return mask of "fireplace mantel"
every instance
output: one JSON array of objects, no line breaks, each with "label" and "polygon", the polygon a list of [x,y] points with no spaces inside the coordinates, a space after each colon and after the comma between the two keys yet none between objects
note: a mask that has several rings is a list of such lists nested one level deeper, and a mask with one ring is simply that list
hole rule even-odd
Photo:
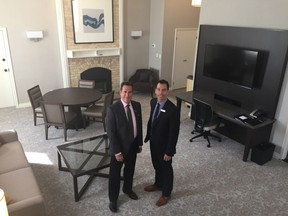
[{"label": "fireplace mantel", "polygon": [[120,56],[120,48],[99,48],[97,49],[83,49],[71,50],[67,50],[67,58],[79,58],[96,57],[103,57],[116,56]]}]

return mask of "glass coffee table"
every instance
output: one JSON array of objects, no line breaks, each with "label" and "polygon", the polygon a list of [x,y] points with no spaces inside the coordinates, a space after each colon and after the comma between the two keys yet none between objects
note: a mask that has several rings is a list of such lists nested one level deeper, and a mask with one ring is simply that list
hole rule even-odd
[{"label": "glass coffee table", "polygon": [[[73,178],[74,190],[74,195],[76,203],[81,197],[89,186],[93,179],[97,176],[109,178],[109,174],[99,172],[104,169],[109,167],[110,163],[110,157],[108,153],[108,137],[106,133],[101,135],[97,136],[57,146],[58,162],[58,167],[60,171],[66,171],[70,172]],[[78,188],[78,178],[84,175],[89,175],[89,177],[80,190],[80,192]],[[64,162],[65,166],[62,166],[62,162]]]}]

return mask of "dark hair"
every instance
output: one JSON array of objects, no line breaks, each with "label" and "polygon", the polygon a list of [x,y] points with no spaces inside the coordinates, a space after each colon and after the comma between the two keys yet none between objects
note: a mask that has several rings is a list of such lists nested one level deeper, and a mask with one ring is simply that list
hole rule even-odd
[{"label": "dark hair", "polygon": [[125,81],[123,82],[122,82],[120,86],[120,89],[121,91],[124,85],[127,86],[131,86],[133,90],[133,84],[131,82]]},{"label": "dark hair", "polygon": [[159,80],[156,84],[156,86],[159,84],[166,84],[167,88],[168,91],[169,89],[169,85],[168,81],[167,81],[163,79]]}]

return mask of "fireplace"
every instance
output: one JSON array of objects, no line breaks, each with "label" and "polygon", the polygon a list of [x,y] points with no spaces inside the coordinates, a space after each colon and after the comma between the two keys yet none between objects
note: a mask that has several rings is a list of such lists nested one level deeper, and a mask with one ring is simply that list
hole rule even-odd
[{"label": "fireplace", "polygon": [[95,82],[95,88],[102,92],[104,94],[112,91],[112,86],[111,71],[110,69],[99,67],[93,67],[95,68],[90,68],[84,71],[80,74],[80,78],[84,80],[94,80]]}]

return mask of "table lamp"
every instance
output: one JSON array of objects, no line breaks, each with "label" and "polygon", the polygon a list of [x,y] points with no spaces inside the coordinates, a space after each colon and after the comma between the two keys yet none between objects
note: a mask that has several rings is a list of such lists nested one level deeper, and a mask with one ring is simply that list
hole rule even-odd
[{"label": "table lamp", "polygon": [[3,216],[8,216],[8,211],[5,198],[4,193],[4,192],[0,187],[0,215]]}]

